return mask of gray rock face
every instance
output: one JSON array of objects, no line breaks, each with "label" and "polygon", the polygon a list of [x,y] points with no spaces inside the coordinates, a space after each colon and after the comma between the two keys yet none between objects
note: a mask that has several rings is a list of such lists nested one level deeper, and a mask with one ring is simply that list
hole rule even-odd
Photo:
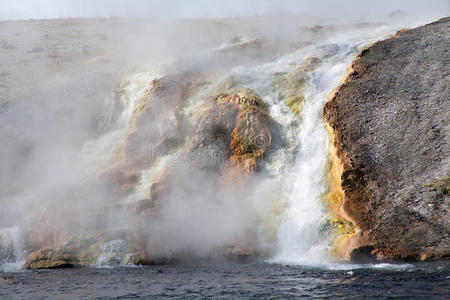
[{"label": "gray rock face", "polygon": [[324,117],[333,129],[338,156],[343,166],[341,180],[345,197],[343,205],[344,210],[360,231],[355,238],[359,240],[353,248],[368,247],[379,258],[411,258],[415,259],[448,258],[450,254],[449,180],[450,170],[450,73],[450,17],[435,22],[415,29],[398,32],[393,38],[378,42],[361,52],[353,64],[347,78],[324,108]]}]

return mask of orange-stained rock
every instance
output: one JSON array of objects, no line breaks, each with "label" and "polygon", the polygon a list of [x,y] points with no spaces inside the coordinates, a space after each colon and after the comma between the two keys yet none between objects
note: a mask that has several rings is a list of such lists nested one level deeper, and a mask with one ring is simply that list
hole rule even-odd
[{"label": "orange-stained rock", "polygon": [[[187,100],[201,84],[205,76],[197,72],[189,72],[185,72],[169,74],[151,81],[145,94],[136,105],[124,140],[119,152],[113,159],[109,167],[104,170],[101,175],[110,184],[113,197],[120,199],[132,193],[136,185],[140,180],[141,170],[151,167],[154,162],[163,155],[182,145],[192,128],[185,120],[180,111],[187,105]],[[149,182],[149,187],[153,183]]]},{"label": "orange-stained rock", "polygon": [[201,158],[195,161],[206,163],[200,167],[211,167],[221,169],[231,178],[249,175],[255,171],[261,158],[271,143],[271,135],[268,118],[267,110],[262,100],[250,90],[239,89],[229,93],[222,93],[212,98],[211,107],[203,115],[198,123],[192,144],[189,150],[189,155],[196,155]]},{"label": "orange-stained rock", "polygon": [[271,144],[272,137],[269,125],[269,120],[267,110],[262,100],[250,90],[236,89],[229,93],[221,93],[206,100],[207,109],[199,119],[192,139],[187,149],[183,155],[183,164],[179,166],[170,166],[159,175],[157,180],[151,186],[151,198],[156,199],[176,185],[177,179],[184,172],[189,172],[186,168],[200,172],[211,172],[224,178],[228,181],[241,182],[256,171],[265,152]]},{"label": "orange-stained rock", "polygon": [[108,243],[120,242],[120,249],[115,249],[118,253],[103,253],[103,254],[110,263],[123,264],[150,265],[163,263],[163,261],[150,260],[145,249],[145,244],[143,236],[124,231],[120,231],[107,234],[95,234],[88,238],[72,238],[69,242],[56,244],[50,247],[46,247],[32,252],[27,255],[24,267],[30,269],[67,268],[71,268],[87,266],[99,263],[99,258],[101,257],[104,245]]},{"label": "orange-stained rock", "polygon": [[48,247],[29,253],[26,258],[25,268],[32,269],[55,268],[73,268],[79,266],[86,266],[95,263],[100,247],[100,241],[94,237],[80,241],[74,241],[55,247]]}]

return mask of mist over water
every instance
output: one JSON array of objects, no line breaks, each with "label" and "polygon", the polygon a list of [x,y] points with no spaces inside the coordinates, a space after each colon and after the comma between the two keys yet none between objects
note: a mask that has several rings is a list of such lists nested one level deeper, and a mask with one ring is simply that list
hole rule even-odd
[{"label": "mist over water", "polygon": [[[164,258],[181,257],[211,258],[218,250],[232,246],[251,249],[256,256],[275,263],[316,265],[331,260],[331,232],[325,228],[330,215],[321,199],[328,192],[326,168],[329,138],[322,117],[322,109],[329,94],[338,85],[356,54],[368,44],[387,37],[407,26],[416,26],[437,15],[446,2],[438,2],[420,22],[407,22],[405,18],[389,18],[389,13],[405,3],[400,1],[398,5],[376,11],[368,20],[381,16],[391,21],[383,24],[349,24],[330,28],[319,34],[314,33],[314,25],[327,23],[330,12],[318,14],[319,5],[298,9],[294,14],[315,14],[321,17],[298,21],[294,16],[285,22],[258,19],[240,20],[230,25],[208,21],[181,23],[174,21],[135,24],[131,21],[90,21],[77,30],[104,41],[105,49],[83,46],[75,58],[58,44],[58,39],[75,41],[69,47],[79,47],[75,33],[38,21],[32,26],[21,22],[0,24],[14,31],[25,30],[31,36],[45,36],[46,45],[37,38],[28,44],[18,46],[25,39],[17,33],[1,48],[22,47],[11,60],[25,68],[13,73],[17,65],[4,63],[9,88],[2,98],[0,114],[0,139],[5,146],[1,151],[0,232],[0,264],[5,271],[20,268],[30,247],[26,242],[30,235],[42,245],[48,246],[111,231],[144,231],[146,251],[151,255]],[[255,91],[267,105],[270,116],[279,128],[280,138],[261,163],[261,170],[244,186],[225,183],[219,175],[191,170],[183,154],[189,145],[205,99],[216,93],[219,86],[229,78],[237,78],[241,86]],[[158,138],[171,131],[170,122],[176,117],[170,107],[158,106],[145,128],[145,137],[140,140],[146,146],[137,153],[138,166],[130,178],[135,179],[121,190],[107,175],[126,160],[123,155],[129,133],[136,129],[136,112],[153,81],[169,74],[190,70],[201,71],[210,68],[216,70],[187,100],[181,111],[185,134],[167,151],[157,150]],[[44,7],[33,12],[28,8],[20,11],[13,2],[0,10],[0,19],[13,19],[104,16],[143,17],[156,3],[143,7],[143,12],[123,8],[121,1],[112,1],[108,12],[99,13],[99,7],[107,2],[97,1],[98,6],[72,1],[54,2],[55,11],[49,10],[49,1]],[[319,67],[306,72],[305,102],[300,115],[294,115],[272,84],[277,75],[293,73],[310,58],[320,59]],[[159,180],[162,171],[174,165],[181,166],[172,183],[174,187],[158,206],[158,213],[143,226],[126,209],[150,197],[150,186]],[[232,4],[222,12],[210,3],[202,11],[178,2],[174,5],[181,10],[166,17],[206,17],[245,16],[256,2],[250,1],[238,9]],[[125,239],[117,238],[101,244],[95,266],[121,265],[130,255]],[[219,51],[268,39],[278,46],[274,54],[268,49],[260,50],[264,59],[238,56],[236,60],[215,55]],[[282,1],[280,6],[265,1],[253,14],[285,14],[292,2]],[[33,66],[42,71],[39,75],[28,75],[25,71],[28,62],[16,57],[25,53],[37,61]],[[415,2],[404,9],[412,15],[422,6]],[[103,26],[106,34],[94,32],[94,26]],[[350,1],[343,1],[342,10],[349,6]],[[61,21],[64,26],[70,27],[70,21]],[[66,11],[56,9],[62,4]],[[150,16],[161,17],[152,11]],[[360,13],[353,18],[360,21]]]}]

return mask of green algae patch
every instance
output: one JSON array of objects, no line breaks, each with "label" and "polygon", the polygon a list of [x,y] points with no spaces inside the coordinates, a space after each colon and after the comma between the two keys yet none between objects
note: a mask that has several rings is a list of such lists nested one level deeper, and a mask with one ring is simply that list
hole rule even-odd
[{"label": "green algae patch", "polygon": [[302,63],[298,68],[291,72],[280,72],[274,74],[274,78],[272,82],[272,86],[278,94],[278,98],[283,101],[290,111],[299,116],[301,113],[305,100],[304,92],[309,79],[307,72],[314,70],[320,63],[320,59],[316,58],[309,58]]},{"label": "green algae patch", "polygon": [[436,191],[441,193],[447,196],[450,190],[450,177],[448,176],[443,178],[442,178],[432,183],[428,183],[423,186],[430,188],[428,189],[431,191]]},{"label": "green algae patch", "polygon": [[215,101],[220,104],[220,103],[229,102],[232,98],[234,101],[235,97],[229,97],[233,95],[235,96],[240,108],[245,111],[250,112],[256,107],[261,107],[264,111],[268,112],[268,106],[258,94],[252,90],[247,88],[239,87],[232,87],[223,92],[216,96]]},{"label": "green algae patch", "polygon": [[306,73],[302,70],[298,69],[290,73],[277,73],[274,75],[274,79],[272,83],[273,88],[278,92],[278,98],[283,100],[287,107],[296,115],[300,115],[305,100],[304,96],[304,92],[305,86],[309,78]]},{"label": "green algae patch", "polygon": [[303,96],[292,96],[290,97],[289,97],[284,101],[285,103],[294,114],[299,115],[301,113],[305,99]]}]

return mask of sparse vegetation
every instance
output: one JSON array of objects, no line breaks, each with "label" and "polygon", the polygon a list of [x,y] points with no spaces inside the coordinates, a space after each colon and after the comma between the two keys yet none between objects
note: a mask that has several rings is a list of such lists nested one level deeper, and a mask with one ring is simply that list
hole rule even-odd
[{"label": "sparse vegetation", "polygon": [[441,193],[447,196],[450,189],[450,176],[448,176],[443,178],[442,178],[432,183],[428,183],[423,186],[430,188],[429,189],[429,191],[436,191]]}]

